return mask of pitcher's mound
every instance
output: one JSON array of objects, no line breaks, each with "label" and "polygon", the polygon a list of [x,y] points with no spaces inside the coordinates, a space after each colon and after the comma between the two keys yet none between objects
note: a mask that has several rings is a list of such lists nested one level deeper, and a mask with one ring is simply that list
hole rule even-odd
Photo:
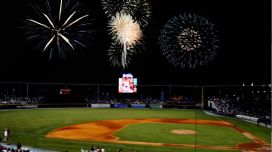
[{"label": "pitcher's mound", "polygon": [[172,130],[171,133],[178,134],[187,135],[191,135],[196,134],[196,132],[192,130]]}]

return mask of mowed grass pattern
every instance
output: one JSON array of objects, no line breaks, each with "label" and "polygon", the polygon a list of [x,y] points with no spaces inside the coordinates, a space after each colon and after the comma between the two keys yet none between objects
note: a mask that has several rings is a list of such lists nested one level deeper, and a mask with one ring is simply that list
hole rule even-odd
[{"label": "mowed grass pattern", "polygon": [[[45,138],[46,133],[58,128],[74,124],[99,120],[125,119],[140,118],[170,118],[193,119],[208,119],[217,120],[219,117],[209,116],[200,111],[192,110],[161,109],[102,109],[80,108],[57,108],[55,109],[44,109],[22,110],[18,110],[0,111],[0,128],[2,131],[6,127],[10,128],[11,132],[11,137],[8,143],[14,143],[20,142],[24,145],[41,148],[44,148],[52,150],[61,151],[68,150],[69,152],[74,151],[78,151],[82,148],[89,149],[90,145],[97,146],[103,146],[111,150],[109,151],[115,151],[119,148],[121,148],[125,151],[129,151],[136,148],[138,151],[159,152],[180,152],[180,148],[168,147],[158,147],[135,145],[128,145],[104,143],[100,143],[92,141],[76,141],[56,139]],[[246,130],[248,125],[255,135],[256,134],[270,142],[270,129],[256,126],[253,126],[248,123],[235,120],[231,120],[234,124],[236,123],[241,126]],[[195,151],[191,149],[182,149],[182,151]],[[205,152],[212,150],[196,150]],[[4,137],[2,133],[0,137]],[[214,143],[218,141],[210,141]]]}]

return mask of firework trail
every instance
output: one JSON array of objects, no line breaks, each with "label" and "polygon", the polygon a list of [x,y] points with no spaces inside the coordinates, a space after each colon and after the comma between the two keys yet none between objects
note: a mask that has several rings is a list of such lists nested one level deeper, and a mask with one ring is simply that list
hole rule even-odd
[{"label": "firework trail", "polygon": [[131,48],[127,49],[126,56],[125,55],[123,49],[123,44],[122,44],[118,42],[112,42],[112,44],[110,46],[107,54],[109,58],[110,63],[114,66],[119,67],[119,66],[123,67],[127,67],[127,66],[131,61],[132,56],[134,56],[136,51],[135,52],[135,48]]},{"label": "firework trail", "polygon": [[49,60],[55,55],[57,55],[61,58],[65,58],[68,53],[72,54],[76,53],[76,49],[86,48],[89,41],[91,35],[94,31],[90,29],[91,21],[89,14],[85,12],[82,8],[79,2],[74,1],[70,0],[61,0],[57,1],[51,1],[53,2],[46,1],[45,5],[33,5],[33,14],[24,21],[25,25],[24,27],[27,40],[36,45],[36,48],[42,50],[42,52],[49,51]]},{"label": "firework trail", "polygon": [[[137,45],[141,44],[141,40],[143,35],[142,33],[142,29],[147,26],[150,19],[151,13],[151,9],[147,0],[101,0],[103,8],[106,14],[110,20],[109,23],[109,30],[112,37],[113,42],[111,44],[108,54],[110,61],[115,62],[111,64],[118,66],[118,62],[124,69],[128,64],[131,60],[132,54],[136,54],[136,49]],[[124,51],[120,52],[120,45],[121,43]],[[127,52],[129,48],[130,53]],[[127,59],[129,55],[129,61]],[[122,59],[117,59],[119,57]],[[112,50],[115,48],[116,50]],[[109,56],[114,55],[116,56]]]},{"label": "firework trail", "polygon": [[218,37],[216,34],[216,30],[214,29],[214,25],[204,17],[198,15],[192,14],[194,15],[188,14],[180,14],[180,15],[172,17],[164,26],[160,33],[159,39],[161,52],[168,60],[172,64],[177,67],[184,68],[194,68],[197,66],[205,65],[215,58],[216,54],[216,50],[219,48],[218,43],[219,42]]},{"label": "firework trail", "polygon": [[149,21],[151,17],[151,8],[149,3],[148,0],[101,0],[103,9],[104,9],[106,15],[110,18],[113,18],[111,17],[116,15],[116,13],[124,12],[123,13],[131,15],[139,24],[142,28],[143,27],[147,26]]},{"label": "firework trail", "polygon": [[121,58],[122,62],[121,61],[122,65],[123,68],[127,66],[127,50],[134,47],[137,43],[139,43],[142,36],[142,32],[138,23],[132,19],[133,18],[129,15],[121,13],[117,13],[111,20],[109,24],[110,30],[113,37],[119,44],[115,44],[117,45],[122,44],[123,46],[123,50]]}]

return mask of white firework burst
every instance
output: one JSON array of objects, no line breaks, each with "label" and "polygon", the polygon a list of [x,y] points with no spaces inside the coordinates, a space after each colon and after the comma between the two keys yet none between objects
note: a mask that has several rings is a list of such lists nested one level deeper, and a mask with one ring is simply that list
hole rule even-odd
[{"label": "white firework burst", "polygon": [[123,68],[125,68],[127,64],[127,49],[133,48],[137,43],[139,43],[142,36],[142,32],[140,28],[140,25],[137,23],[138,22],[133,20],[131,15],[126,14],[122,13],[117,13],[116,16],[112,17],[112,18],[109,24],[110,30],[113,37],[117,42],[123,45],[122,64]]},{"label": "white firework burst", "polygon": [[91,25],[89,18],[88,20],[89,15],[84,10],[80,8],[80,3],[78,2],[73,3],[72,1],[68,0],[60,0],[57,7],[52,4],[56,4],[58,2],[51,2],[47,1],[45,9],[36,5],[33,7],[35,13],[33,17],[28,17],[25,21],[25,33],[28,40],[36,44],[43,52],[48,50],[50,54],[50,59],[52,58],[53,54],[58,53],[59,56],[64,58],[67,52],[73,53],[77,47],[86,47],[86,43],[88,43],[90,36],[93,31],[89,29],[89,25]]}]

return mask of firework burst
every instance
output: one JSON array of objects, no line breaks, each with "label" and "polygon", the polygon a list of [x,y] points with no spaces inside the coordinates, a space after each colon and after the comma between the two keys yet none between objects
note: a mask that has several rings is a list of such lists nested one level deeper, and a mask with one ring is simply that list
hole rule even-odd
[{"label": "firework burst", "polygon": [[42,52],[49,52],[49,59],[56,55],[61,58],[65,58],[68,53],[73,54],[82,47],[86,48],[89,41],[91,37],[90,37],[93,31],[90,27],[92,21],[90,18],[89,14],[85,12],[79,2],[70,0],[61,0],[57,1],[51,1],[53,2],[46,1],[45,5],[33,5],[33,14],[24,21],[25,25],[25,33],[26,37],[31,43],[35,44],[37,49],[42,50]]},{"label": "firework burst", "polygon": [[126,14],[130,14],[133,18],[133,19],[137,21],[141,27],[143,27],[147,26],[151,16],[151,8],[148,1],[146,0],[101,0],[102,4],[104,10],[106,15],[110,18],[116,14],[122,12]]},{"label": "firework burst", "polygon": [[113,17],[109,24],[110,30],[114,38],[120,42],[125,45],[131,46],[135,45],[139,41],[142,36],[142,32],[138,23],[132,19],[133,18],[129,15],[121,13],[117,13],[115,17]]},{"label": "firework burst", "polygon": [[166,23],[161,31],[159,38],[160,46],[162,54],[167,58],[170,63],[177,67],[184,68],[194,68],[200,65],[205,65],[215,58],[216,54],[216,50],[220,47],[217,46],[219,41],[213,24],[204,17],[198,15],[184,14],[182,15],[174,16]]},{"label": "firework burst", "polygon": [[[137,45],[141,44],[141,40],[143,35],[142,33],[142,29],[147,26],[151,16],[151,9],[149,5],[148,0],[101,0],[102,4],[104,10],[106,15],[110,18],[109,26],[109,30],[112,37],[113,42],[112,42],[108,52],[108,55],[113,65],[117,66],[121,66],[125,68],[131,60],[132,55],[136,54],[136,49]],[[123,46],[123,49],[119,48]]]},{"label": "firework burst", "polygon": [[116,45],[122,44],[123,46],[123,50],[121,58],[122,62],[121,61],[123,69],[124,68],[127,66],[127,50],[134,47],[137,43],[139,43],[142,36],[142,32],[138,23],[132,19],[132,16],[122,13],[117,13],[116,16],[112,17],[112,18],[109,24],[109,27],[114,40],[118,42],[117,43]]}]

